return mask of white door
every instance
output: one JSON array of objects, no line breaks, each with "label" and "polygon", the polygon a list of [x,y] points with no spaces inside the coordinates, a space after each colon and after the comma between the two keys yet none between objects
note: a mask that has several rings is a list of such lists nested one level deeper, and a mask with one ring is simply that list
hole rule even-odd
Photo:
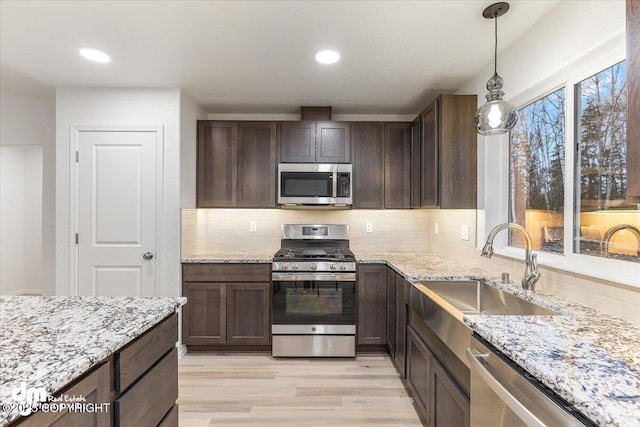
[{"label": "white door", "polygon": [[158,131],[87,131],[78,132],[77,204],[78,240],[78,295],[103,296],[154,296],[156,292],[156,243],[157,229],[157,147]]}]

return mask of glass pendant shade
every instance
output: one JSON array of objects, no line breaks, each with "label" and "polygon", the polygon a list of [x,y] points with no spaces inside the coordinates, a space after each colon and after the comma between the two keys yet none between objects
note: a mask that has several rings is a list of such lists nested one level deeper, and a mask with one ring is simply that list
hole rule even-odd
[{"label": "glass pendant shade", "polygon": [[483,12],[483,17],[490,19],[494,19],[495,27],[494,62],[494,74],[487,82],[486,87],[488,91],[486,95],[487,102],[477,109],[474,119],[474,123],[477,133],[485,136],[502,134],[507,132],[515,127],[517,120],[517,115],[514,106],[503,99],[504,93],[502,90],[503,86],[503,80],[497,73],[497,18],[507,12],[509,8],[508,3],[496,3],[486,8]]}]

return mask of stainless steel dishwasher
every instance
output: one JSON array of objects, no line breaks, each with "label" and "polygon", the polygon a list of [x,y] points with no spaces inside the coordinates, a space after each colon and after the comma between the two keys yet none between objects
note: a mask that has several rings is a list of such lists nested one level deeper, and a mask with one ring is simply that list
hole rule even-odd
[{"label": "stainless steel dishwasher", "polygon": [[470,427],[495,427],[544,426],[554,427],[569,426],[594,426],[594,424],[540,383],[536,384],[536,380],[490,345],[473,335],[467,353],[471,373],[470,396],[471,406]]}]

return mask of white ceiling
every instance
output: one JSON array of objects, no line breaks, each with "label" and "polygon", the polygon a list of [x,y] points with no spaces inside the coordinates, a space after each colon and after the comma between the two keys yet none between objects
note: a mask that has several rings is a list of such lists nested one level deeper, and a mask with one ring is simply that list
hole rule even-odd
[{"label": "white ceiling", "polygon": [[[1,0],[0,5],[0,61],[47,85],[54,87],[180,87],[209,113],[296,113],[300,105],[332,105],[335,114],[415,114],[437,93],[454,91],[493,61],[493,22],[481,17],[482,10],[493,2],[480,0],[416,1],[27,1]],[[509,45],[554,6],[559,0],[512,0],[510,12],[498,20],[500,49]],[[77,54],[80,47],[95,47],[111,54],[112,62],[107,65],[89,63]],[[337,65],[323,66],[314,62],[315,51],[333,47],[343,56]]]}]

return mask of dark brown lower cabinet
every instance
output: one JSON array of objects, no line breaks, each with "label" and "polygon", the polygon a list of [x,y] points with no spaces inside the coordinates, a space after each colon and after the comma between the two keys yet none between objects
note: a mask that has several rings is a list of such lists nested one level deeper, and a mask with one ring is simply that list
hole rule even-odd
[{"label": "dark brown lower cabinet", "polygon": [[357,266],[357,312],[356,345],[368,345],[387,346],[387,266],[379,264],[369,264]]},{"label": "dark brown lower cabinet", "polygon": [[394,361],[397,368],[402,377],[406,379],[406,355],[407,337],[408,309],[409,291],[410,283],[399,275],[395,273],[395,289],[396,293],[395,300],[395,348]]},{"label": "dark brown lower cabinet", "polygon": [[432,368],[432,355],[424,344],[415,333],[412,328],[407,328],[407,376],[406,380],[420,414],[423,420],[429,420],[431,411],[431,386],[430,379]]},{"label": "dark brown lower cabinet", "polygon": [[269,346],[271,341],[271,286],[270,281],[271,269],[270,264],[183,264],[183,296],[187,297],[187,303],[183,308],[183,342],[191,349],[222,349],[232,346]]},{"label": "dark brown lower cabinet", "polygon": [[406,379],[421,417],[431,427],[468,427],[470,422],[470,403],[467,397],[420,337],[418,332],[409,326],[407,330],[407,375]]},{"label": "dark brown lower cabinet", "polygon": [[386,335],[387,341],[387,348],[392,358],[395,357],[396,351],[396,323],[395,325],[396,317],[396,273],[391,269],[387,267],[386,269],[387,277],[386,283],[387,295],[387,311],[386,309],[387,327]]},{"label": "dark brown lower cabinet", "polygon": [[110,400],[110,364],[107,362],[66,390],[60,395],[73,396],[81,396],[86,399],[83,403],[89,403],[99,405],[103,404],[104,411],[88,412],[90,411],[78,412],[61,411],[59,412],[45,412],[41,411],[37,412],[25,419],[26,420],[19,425],[27,427],[58,426],[75,426],[79,427],[84,426],[107,427],[111,425],[111,408],[108,407]]},{"label": "dark brown lower cabinet", "polygon": [[453,426],[468,427],[470,424],[470,402],[461,391],[453,380],[443,368],[434,356],[431,362],[432,373],[431,374],[431,407],[432,409],[430,426]]},{"label": "dark brown lower cabinet", "polygon": [[94,404],[90,410],[37,412],[26,418],[17,420],[13,425],[41,427],[45,426],[66,427],[104,427],[153,426],[174,427],[178,425],[178,407],[176,403],[178,390],[177,350],[175,346],[178,336],[177,314],[173,314],[160,323],[108,357],[97,367],[73,383],[58,394],[60,401],[65,402],[65,396],[85,399],[81,404]]}]

